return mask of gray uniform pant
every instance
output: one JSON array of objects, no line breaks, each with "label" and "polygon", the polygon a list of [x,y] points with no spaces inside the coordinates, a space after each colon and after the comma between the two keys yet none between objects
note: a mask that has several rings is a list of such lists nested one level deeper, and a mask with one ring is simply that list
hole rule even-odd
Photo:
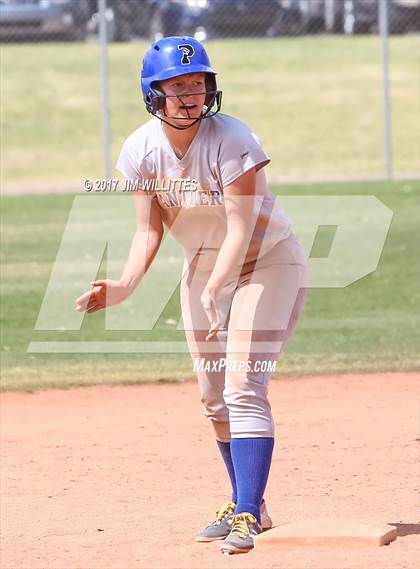
[{"label": "gray uniform pant", "polygon": [[216,298],[223,327],[216,337],[205,343],[210,325],[201,303],[201,294],[208,281],[211,271],[191,267],[181,282],[181,305],[186,338],[196,371],[198,383],[205,414],[211,421],[230,424],[230,435],[235,438],[256,437],[274,437],[274,423],[268,398],[268,383],[276,362],[295,328],[304,305],[307,291],[307,260],[304,250],[295,236],[291,234],[288,238],[279,242],[248,271],[242,271],[241,276],[225,286]]}]

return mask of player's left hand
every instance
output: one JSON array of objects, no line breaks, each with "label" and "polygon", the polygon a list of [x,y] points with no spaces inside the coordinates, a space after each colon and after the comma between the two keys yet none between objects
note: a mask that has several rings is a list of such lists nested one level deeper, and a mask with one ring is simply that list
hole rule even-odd
[{"label": "player's left hand", "polygon": [[207,341],[214,337],[217,333],[221,326],[219,312],[216,297],[216,293],[211,289],[205,288],[201,296],[201,300],[202,304],[210,323],[210,327],[209,332],[205,339]]}]

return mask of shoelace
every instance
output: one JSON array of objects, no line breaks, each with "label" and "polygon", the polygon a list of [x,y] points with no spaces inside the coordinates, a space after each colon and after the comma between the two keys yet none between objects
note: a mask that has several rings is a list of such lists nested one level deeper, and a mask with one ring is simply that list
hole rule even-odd
[{"label": "shoelace", "polygon": [[242,537],[247,537],[250,533],[250,526],[258,521],[256,519],[252,514],[248,513],[242,513],[234,516],[231,532],[238,535]]},{"label": "shoelace", "polygon": [[236,505],[232,502],[228,502],[222,506],[217,512],[216,510],[216,519],[214,523],[214,525],[220,525],[225,518],[230,515],[234,513]]}]

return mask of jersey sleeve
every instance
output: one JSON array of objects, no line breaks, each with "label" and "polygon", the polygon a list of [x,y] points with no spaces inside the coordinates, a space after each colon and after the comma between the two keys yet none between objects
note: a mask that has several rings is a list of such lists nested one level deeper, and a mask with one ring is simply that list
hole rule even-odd
[{"label": "jersey sleeve", "polygon": [[124,143],[121,149],[116,165],[116,169],[123,174],[125,178],[132,180],[139,180],[142,187],[142,176],[140,170],[141,161],[142,159],[138,151],[135,146],[133,139],[130,136]]},{"label": "jersey sleeve", "polygon": [[219,159],[220,174],[223,187],[226,187],[241,175],[255,166],[257,171],[267,165],[270,161],[270,159],[263,149],[256,135],[252,132],[243,124],[239,122],[224,135],[220,148]]}]

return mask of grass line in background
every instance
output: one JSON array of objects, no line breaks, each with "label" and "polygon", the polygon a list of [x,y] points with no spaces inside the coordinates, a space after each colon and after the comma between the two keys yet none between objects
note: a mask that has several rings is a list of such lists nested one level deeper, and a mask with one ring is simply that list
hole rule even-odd
[{"label": "grass line in background", "polygon": [[[148,381],[190,379],[194,377],[190,358],[186,355],[100,354],[31,354],[26,351],[30,341],[120,341],[184,339],[184,332],[177,332],[171,322],[179,320],[180,310],[177,295],[170,301],[153,333],[104,331],[104,312],[85,318],[81,331],[65,332],[42,332],[33,330],[74,196],[70,195],[8,197],[3,199],[2,304],[2,389],[13,390],[59,387],[63,388],[79,385],[101,383],[134,383]],[[282,195],[375,195],[395,213],[378,268],[374,273],[343,289],[311,289],[301,323],[279,366],[276,376],[376,371],[413,371],[418,365],[419,325],[419,271],[418,182],[395,183],[337,184],[274,188],[275,194]]]},{"label": "grass line in background", "polygon": [[[315,36],[294,38],[211,41],[206,44],[214,66],[219,72],[219,84],[224,93],[223,110],[241,119],[252,127],[260,138],[273,160],[269,170],[271,181],[350,177],[360,179],[384,176],[380,41],[376,36],[356,37]],[[84,179],[102,175],[101,102],[99,71],[99,45],[93,44],[48,44],[3,45],[1,50],[3,107],[2,129],[5,146],[3,153],[3,178],[5,182],[73,182],[78,185]],[[419,170],[419,135],[418,37],[408,35],[390,38],[392,107],[393,111],[394,168],[396,176],[415,175]],[[147,43],[110,44],[110,93],[113,160],[114,164],[123,139],[148,118],[141,99],[139,84],[141,62]]]}]

